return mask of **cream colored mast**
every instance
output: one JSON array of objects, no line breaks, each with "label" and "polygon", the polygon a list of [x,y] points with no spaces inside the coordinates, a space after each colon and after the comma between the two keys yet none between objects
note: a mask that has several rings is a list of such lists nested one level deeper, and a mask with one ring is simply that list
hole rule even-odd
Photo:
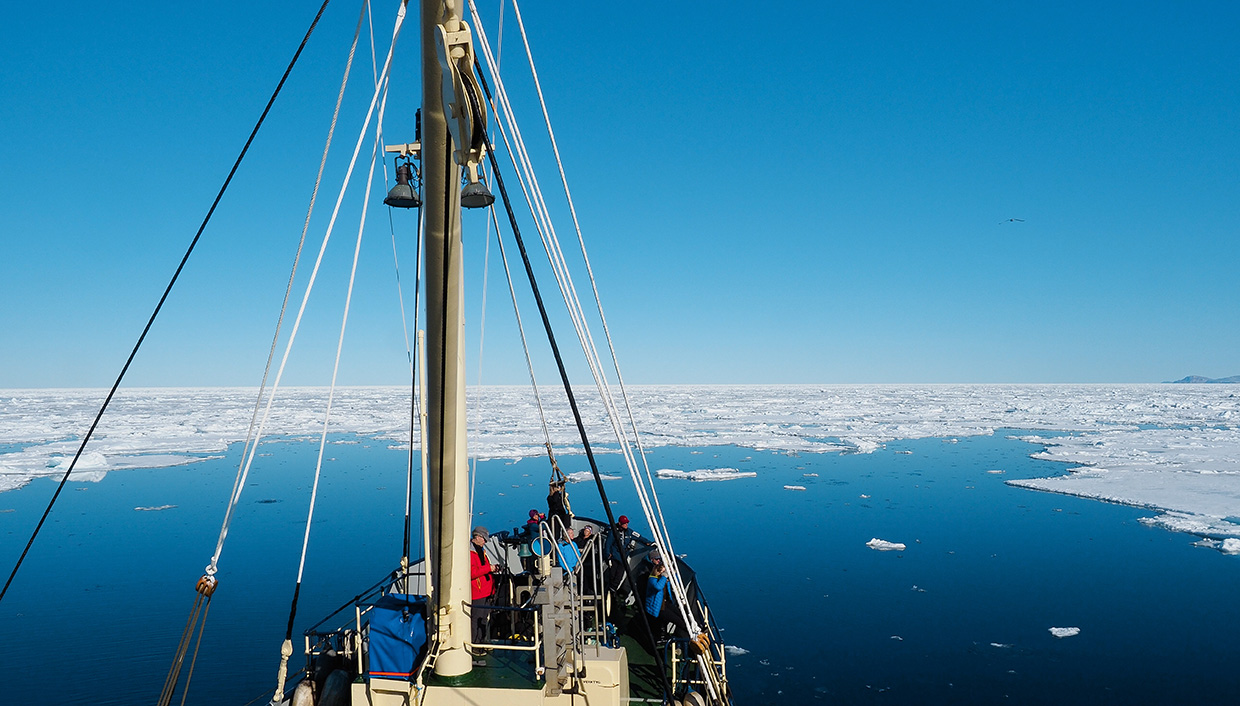
[{"label": "cream colored mast", "polygon": [[430,517],[427,527],[431,540],[430,574],[435,584],[434,597],[439,653],[434,666],[435,673],[449,678],[470,672],[473,662],[465,647],[470,635],[470,567],[468,556],[469,529],[466,430],[462,257],[460,206],[460,168],[452,157],[453,143],[445,113],[443,90],[444,71],[438,59],[441,25],[450,32],[460,26],[460,11],[451,0],[422,0],[421,37],[423,104],[422,160],[424,191],[428,383],[426,394],[429,405],[428,435],[430,479]]}]

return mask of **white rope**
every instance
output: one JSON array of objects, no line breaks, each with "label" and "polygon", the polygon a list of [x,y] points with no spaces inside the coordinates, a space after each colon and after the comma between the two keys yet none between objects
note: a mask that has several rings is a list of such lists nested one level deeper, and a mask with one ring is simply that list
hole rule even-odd
[{"label": "white rope", "polygon": [[[502,238],[496,238],[498,244],[511,297],[516,321],[524,352],[531,384],[539,414],[539,418],[546,445],[550,453],[551,445],[551,440],[543,404],[537,383],[530,353],[519,310],[518,301]],[[490,210],[491,217],[494,222],[497,234],[499,230],[498,220],[493,205]]]},{"label": "white rope", "polygon": [[[411,395],[416,395],[416,372],[406,309],[403,296],[403,287],[400,274],[398,250],[392,217],[392,208],[388,207],[387,211],[399,308],[411,385]],[[412,479],[415,421],[417,416],[414,412],[417,400],[411,400],[410,410],[411,414],[410,426],[409,451],[406,470],[405,516],[409,517],[411,513]],[[370,20],[370,42],[372,61],[372,75],[375,86],[378,87],[378,69],[373,24],[373,12],[370,12],[370,1],[366,0],[367,15]],[[383,145],[383,124],[380,118],[377,136],[378,144]],[[381,160],[383,169],[383,184],[389,183],[385,160]],[[414,245],[416,250],[420,255],[420,241]],[[417,292],[415,286],[415,318],[417,305]],[[419,238],[422,229],[418,228]],[[421,217],[421,212],[419,208],[419,222]],[[414,260],[420,263],[420,257]]]},{"label": "white rope", "polygon": [[[593,340],[568,273],[568,268],[553,228],[548,228],[548,238],[555,247],[548,250],[549,259],[561,258],[567,286],[561,288],[571,291],[571,299],[565,299],[575,324],[579,317],[582,324],[578,329],[578,334],[615,432],[638,491],[638,495],[658,545],[664,554],[675,597],[687,626],[693,634],[701,631],[688,605],[687,593],[680,574],[650,470],[636,425],[630,401],[624,387],[617,356],[606,321],[596,282],[592,270],[548,112],[517,0],[513,0],[513,7],[542,111],[594,296],[631,430],[640,455],[646,482],[642,482],[626,433],[620,429],[620,417]],[[707,670],[704,657],[699,654],[698,659],[705,673],[713,674],[713,670]],[[708,683],[714,697],[717,685]],[[649,493],[645,493],[645,484],[649,482]],[[558,275],[561,270],[552,266]],[[498,66],[492,71],[498,74]]]},{"label": "white rope", "polygon": [[[492,214],[492,218],[486,220],[486,234],[484,242],[484,254],[481,307],[479,335],[479,348],[477,368],[478,372],[476,385],[482,386],[483,357],[486,323],[489,258],[489,251],[491,236],[491,227],[494,214],[494,204],[488,209]],[[469,501],[468,508],[472,519],[473,513],[478,458],[475,454],[471,460]],[[498,225],[495,230],[497,239],[499,234]]]},{"label": "white rope", "polygon": [[[505,144],[517,170],[523,193],[530,208],[561,292],[569,311],[570,319],[582,345],[587,361],[608,411],[609,417],[634,481],[643,511],[650,521],[656,542],[667,554],[672,552],[648,498],[625,434],[620,429],[616,412],[610,400],[610,392],[579,301],[563,251],[558,245],[553,223],[526,148],[502,79],[499,75],[484,32],[479,31],[479,42],[492,74],[499,106],[498,112],[504,120],[498,121]],[[476,25],[480,25],[475,7],[471,1],[471,9]],[[504,128],[505,121],[513,134],[511,143]],[[678,574],[673,565],[668,573]],[[673,584],[681,584],[676,578],[673,574]]]},{"label": "white rope", "polygon": [[[326,441],[337,382],[339,366],[350,308],[360,251],[372,188],[376,162],[381,142],[381,133],[376,126],[376,135],[372,145],[372,153],[353,257],[350,275],[325,413],[305,529],[297,577],[298,585],[302,581],[310,534],[320,480]],[[399,8],[389,51],[364,125],[355,148],[348,172],[351,177],[358,153],[369,129],[377,98],[382,93],[377,124],[382,124],[387,100],[387,90],[390,65],[396,42],[404,20],[405,11],[403,3]]]},{"label": "white rope", "polygon": [[[632,416],[631,407],[622,386],[629,418],[642,455],[645,477],[639,469],[626,433],[621,427],[620,414],[616,406],[582,308],[573,284],[566,259],[560,247],[541,191],[495,62],[488,45],[473,0],[469,0],[471,13],[479,30],[479,41],[496,85],[495,93],[502,111],[497,117],[503,134],[503,120],[507,121],[512,132],[516,149],[505,139],[505,143],[517,169],[523,192],[529,205],[572,321],[627,465],[642,509],[650,525],[655,543],[665,557],[673,595],[687,627],[694,633],[701,631],[688,603],[687,592],[678,567],[649,469]],[[698,656],[704,673],[712,673],[703,656]],[[615,364],[616,354],[608,332],[607,341]],[[574,212],[574,221],[584,253],[584,244]],[[566,194],[571,198],[561,164],[561,177],[565,182]],[[539,95],[545,117],[547,112],[540,88]],[[708,687],[714,696],[717,692],[716,684],[710,683]],[[535,71],[526,39],[527,54],[530,58],[531,71]],[[514,11],[521,24],[519,9],[514,0]],[[554,137],[548,118],[547,125],[554,144]],[[597,289],[594,285],[595,298],[599,301]],[[560,163],[557,147],[557,163]]]},{"label": "white rope", "polygon": [[[513,0],[513,7],[546,126],[576,234],[603,330],[632,432],[646,476],[651,486],[650,495],[661,526],[667,528],[657,493],[653,489],[653,479],[636,424],[630,400],[627,394],[615,349],[607,323],[596,281],[585,245],[583,235],[548,111],[519,7],[519,0]],[[672,552],[670,536],[664,530],[668,552]],[[606,398],[611,399],[610,393]]]},{"label": "white rope", "polygon": [[218,566],[218,562],[256,450],[262,435],[287,357],[287,350],[272,390],[264,415],[255,433],[255,420],[260,406],[285,313],[305,241],[337,123],[342,102],[348,81],[366,8],[363,4],[352,42],[315,182],[277,325],[262,382],[260,388],[238,471],[234,483],[216,547],[207,569],[208,575],[214,575]]}]

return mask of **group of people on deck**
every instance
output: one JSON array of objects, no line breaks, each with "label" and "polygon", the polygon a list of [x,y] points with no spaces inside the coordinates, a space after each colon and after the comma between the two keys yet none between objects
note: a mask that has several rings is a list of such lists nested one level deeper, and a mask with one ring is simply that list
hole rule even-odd
[{"label": "group of people on deck", "polygon": [[[657,551],[650,553],[649,574],[632,576],[641,595],[629,596],[625,588],[625,559],[638,548],[638,533],[629,527],[629,518],[622,514],[617,520],[616,531],[606,533],[607,540],[604,552],[605,567],[603,577],[604,589],[616,596],[607,620],[614,622],[623,612],[623,604],[639,601],[648,617],[657,642],[665,638],[669,623],[680,624],[679,612],[672,599],[666,567]],[[566,573],[573,573],[590,546],[598,536],[592,526],[586,524],[578,534],[573,528],[562,479],[550,483],[548,499],[548,513],[544,514],[535,509],[530,509],[528,521],[519,533],[529,541],[539,536],[539,526],[546,521],[560,533],[553,554]],[[494,575],[497,569],[483,548],[491,535],[484,526],[474,527],[471,539],[471,555],[472,639],[476,644],[486,641],[488,624],[496,583]],[[581,569],[580,586],[583,591],[592,592],[597,580],[595,561],[586,561]],[[523,568],[531,571],[534,566],[527,564]]]}]

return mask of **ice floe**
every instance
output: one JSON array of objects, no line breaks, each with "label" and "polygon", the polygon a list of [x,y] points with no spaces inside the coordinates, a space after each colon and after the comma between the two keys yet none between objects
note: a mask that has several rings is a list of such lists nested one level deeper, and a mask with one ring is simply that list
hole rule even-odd
[{"label": "ice floe", "polygon": [[758,473],[751,471],[742,471],[732,468],[721,468],[717,469],[701,469],[690,471],[683,471],[672,469],[661,469],[656,471],[656,475],[661,478],[672,479],[685,479],[693,481],[720,481],[756,477]]},{"label": "ice floe", "polygon": [[142,507],[135,507],[134,510],[137,511],[151,512],[160,511],[176,508],[177,506],[173,504],[166,504],[166,505]]},{"label": "ice floe", "polygon": [[[1007,481],[1013,485],[1158,509],[1157,524],[1172,529],[1194,525],[1213,538],[1240,536],[1240,526],[1226,519],[1240,517],[1240,397],[1229,385],[913,385],[631,386],[636,424],[646,447],[729,445],[790,453],[873,452],[893,441],[929,438],[956,439],[993,434],[996,429],[1023,429],[1035,457],[1067,463],[1073,472],[1061,477]],[[96,480],[120,470],[192,464],[244,440],[257,391],[244,388],[120,389],[79,464],[80,480]],[[106,391],[41,389],[0,391],[0,445],[17,449],[0,455],[0,491],[19,487],[37,477],[63,474]],[[482,459],[520,459],[545,453],[536,402],[526,386],[469,388],[470,455]],[[395,387],[361,387],[338,389],[330,431],[378,440],[408,449],[408,389]],[[264,440],[276,443],[317,437],[327,396],[325,388],[285,388],[279,393]],[[563,393],[549,388],[543,396],[552,441],[563,456],[580,452],[580,441]],[[600,442],[597,453],[608,453],[610,426],[595,396],[578,399],[589,431]]]},{"label": "ice floe", "polygon": [[[590,482],[594,481],[594,474],[590,471],[579,471],[564,475],[568,481],[573,483],[584,482]],[[601,480],[622,480],[621,476],[600,473]],[[518,485],[511,486],[515,488],[521,487]]]},{"label": "ice floe", "polygon": [[1048,629],[1052,636],[1062,639],[1063,638],[1072,637],[1080,634],[1081,630],[1079,627],[1051,627]]},{"label": "ice floe", "polygon": [[884,540],[877,538],[873,538],[866,543],[866,546],[879,551],[904,551],[906,548],[906,544]]},{"label": "ice floe", "polygon": [[782,487],[786,490],[799,491],[805,491],[808,489],[804,486],[800,485],[785,485]]},{"label": "ice floe", "polygon": [[1227,538],[1221,542],[1219,549],[1222,553],[1233,555],[1240,554],[1240,539],[1234,538]]},{"label": "ice floe", "polygon": [[749,654],[749,650],[733,645],[725,645],[725,651],[730,655],[735,656],[739,656]]}]

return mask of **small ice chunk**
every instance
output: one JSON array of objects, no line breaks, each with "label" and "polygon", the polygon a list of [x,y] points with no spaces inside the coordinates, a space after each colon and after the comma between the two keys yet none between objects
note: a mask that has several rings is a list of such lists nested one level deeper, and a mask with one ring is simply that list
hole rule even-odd
[{"label": "small ice chunk", "polygon": [[160,511],[175,508],[178,506],[171,504],[167,504],[159,506],[139,507],[135,507],[134,510],[137,511]]},{"label": "small ice chunk", "polygon": [[866,546],[879,551],[904,551],[906,547],[905,543],[891,542],[877,538],[873,538],[866,543]]},{"label": "small ice chunk", "polygon": [[1007,643],[1003,643],[991,642],[990,645],[991,646],[998,649],[1007,649],[1012,647],[1012,645]]},{"label": "small ice chunk", "polygon": [[859,497],[862,499],[870,499],[871,496],[867,494],[861,494]]},{"label": "small ice chunk", "polygon": [[749,651],[745,649],[735,645],[726,645],[725,650],[729,655],[736,656],[744,655],[749,653]]},{"label": "small ice chunk", "polygon": [[808,489],[804,486],[798,485],[784,485],[783,488],[787,490],[800,491],[805,491]]},{"label": "small ice chunk", "polygon": [[1060,639],[1079,635],[1081,631],[1079,627],[1050,627],[1049,632],[1055,637]]},{"label": "small ice chunk", "polygon": [[900,636],[896,635],[891,635],[890,639],[898,641],[905,641],[903,640],[905,639]]},{"label": "small ice chunk", "polygon": [[988,470],[987,473],[990,474],[1002,474],[1006,472],[1003,470]]},{"label": "small ice chunk", "polygon": [[1219,549],[1222,553],[1232,555],[1240,554],[1240,538],[1231,537],[1223,540]]},{"label": "small ice chunk", "polygon": [[819,473],[805,473],[804,472],[803,477],[819,477]]}]

